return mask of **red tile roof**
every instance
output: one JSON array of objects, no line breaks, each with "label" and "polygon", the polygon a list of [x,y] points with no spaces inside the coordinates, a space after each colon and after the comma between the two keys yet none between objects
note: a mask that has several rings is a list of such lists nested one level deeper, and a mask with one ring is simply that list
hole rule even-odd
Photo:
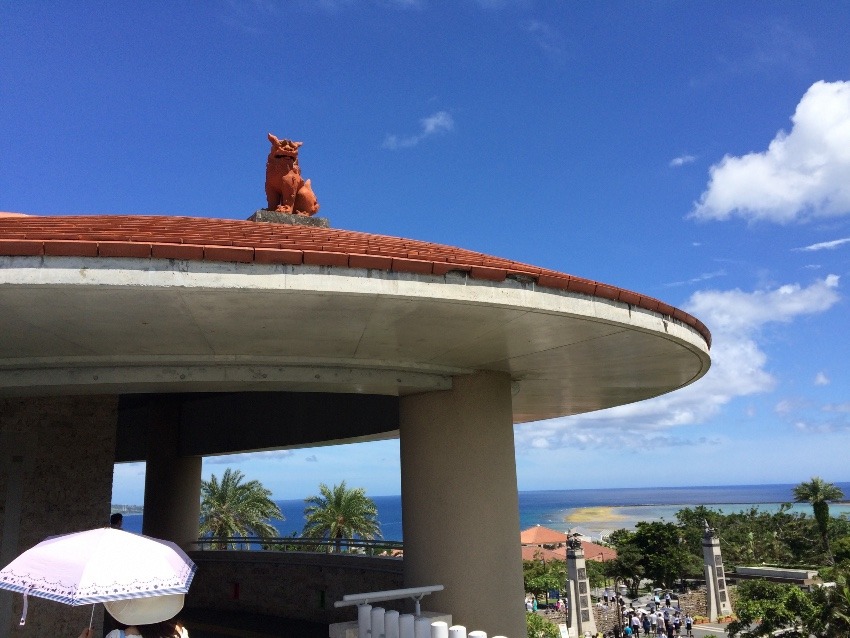
[{"label": "red tile roof", "polygon": [[565,544],[568,539],[567,534],[541,525],[537,525],[521,531],[520,536],[520,541],[522,545],[548,545]]},{"label": "red tile roof", "polygon": [[[565,561],[568,548],[564,546],[552,550],[533,545],[523,545],[521,548],[522,560],[558,560]],[[617,553],[615,549],[601,546],[591,542],[585,541],[581,541],[584,556],[587,561],[605,562],[617,558]]]},{"label": "red tile roof", "polygon": [[592,542],[581,540],[582,548],[586,559],[606,562],[604,561],[612,560],[617,558],[617,553],[615,549],[597,544]]},{"label": "red tile roof", "polygon": [[705,325],[693,316],[650,297],[590,280],[459,248],[421,241],[345,230],[225,219],[159,216],[36,216],[0,213],[0,256],[38,256],[141,257],[272,264],[301,264],[373,269],[441,276],[451,271],[462,272],[473,278],[500,282],[508,278],[534,281],[538,286],[575,292],[621,302],[669,316],[697,330],[710,346],[711,336]]},{"label": "red tile roof", "polygon": [[560,551],[556,550],[551,550],[532,545],[525,545],[521,547],[521,552],[522,560],[526,561],[535,560],[539,560],[548,561],[555,560],[566,561],[566,548],[561,548]]},{"label": "red tile roof", "polygon": [[[531,560],[535,558],[535,553],[540,551],[540,556],[545,560],[554,559],[565,560],[566,557],[568,534],[539,525],[521,531],[520,540],[522,547],[523,560]],[[616,558],[617,554],[615,550],[589,541],[580,540],[586,560],[606,561]],[[559,545],[552,549],[543,549],[541,545]]]}]

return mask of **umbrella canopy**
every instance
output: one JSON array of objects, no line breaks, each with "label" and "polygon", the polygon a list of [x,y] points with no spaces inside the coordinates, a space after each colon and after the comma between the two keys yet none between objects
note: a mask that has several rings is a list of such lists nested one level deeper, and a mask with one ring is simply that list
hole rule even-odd
[{"label": "umbrella canopy", "polygon": [[174,543],[110,528],[101,528],[48,538],[25,552],[0,571],[0,588],[44,598],[71,605],[82,605],[100,602],[176,594],[185,594],[188,590],[196,569],[194,562]]}]

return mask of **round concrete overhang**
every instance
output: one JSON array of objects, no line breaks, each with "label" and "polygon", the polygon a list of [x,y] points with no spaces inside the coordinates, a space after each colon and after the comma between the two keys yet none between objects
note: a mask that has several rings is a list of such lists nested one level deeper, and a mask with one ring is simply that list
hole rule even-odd
[{"label": "round concrete overhang", "polygon": [[[451,388],[452,377],[484,370],[505,372],[513,381],[513,418],[516,423],[587,412],[643,400],[686,386],[703,376],[709,368],[709,333],[698,320],[657,300],[596,282],[444,246],[346,231],[210,219],[99,216],[83,218],[35,217],[0,219],[0,396],[28,396],[53,394],[283,391],[405,395]],[[75,236],[61,228],[74,223]]]}]

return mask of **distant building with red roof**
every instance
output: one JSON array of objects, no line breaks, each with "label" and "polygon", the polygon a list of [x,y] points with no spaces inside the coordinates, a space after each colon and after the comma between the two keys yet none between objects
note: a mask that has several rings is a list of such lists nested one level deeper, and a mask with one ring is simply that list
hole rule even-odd
[{"label": "distant building with red roof", "polygon": [[[520,540],[522,547],[522,560],[566,560],[567,544],[568,537],[566,533],[539,525],[521,531]],[[588,541],[580,539],[586,560],[591,560],[603,562],[617,558],[617,552],[612,548]]]}]

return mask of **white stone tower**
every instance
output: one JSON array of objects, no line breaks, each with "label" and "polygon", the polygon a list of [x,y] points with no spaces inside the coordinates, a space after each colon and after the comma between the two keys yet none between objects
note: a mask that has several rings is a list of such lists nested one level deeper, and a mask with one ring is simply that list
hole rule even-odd
[{"label": "white stone tower", "polygon": [[716,622],[719,616],[728,615],[732,613],[730,602],[728,597],[719,541],[713,528],[710,527],[706,521],[702,544],[705,564],[704,569],[705,573],[707,613],[710,622]]},{"label": "white stone tower", "polygon": [[596,636],[597,630],[590,600],[589,587],[589,581],[587,576],[586,563],[581,543],[575,535],[568,540],[567,561],[567,582],[569,594],[567,625],[570,636],[583,636],[586,632]]}]

